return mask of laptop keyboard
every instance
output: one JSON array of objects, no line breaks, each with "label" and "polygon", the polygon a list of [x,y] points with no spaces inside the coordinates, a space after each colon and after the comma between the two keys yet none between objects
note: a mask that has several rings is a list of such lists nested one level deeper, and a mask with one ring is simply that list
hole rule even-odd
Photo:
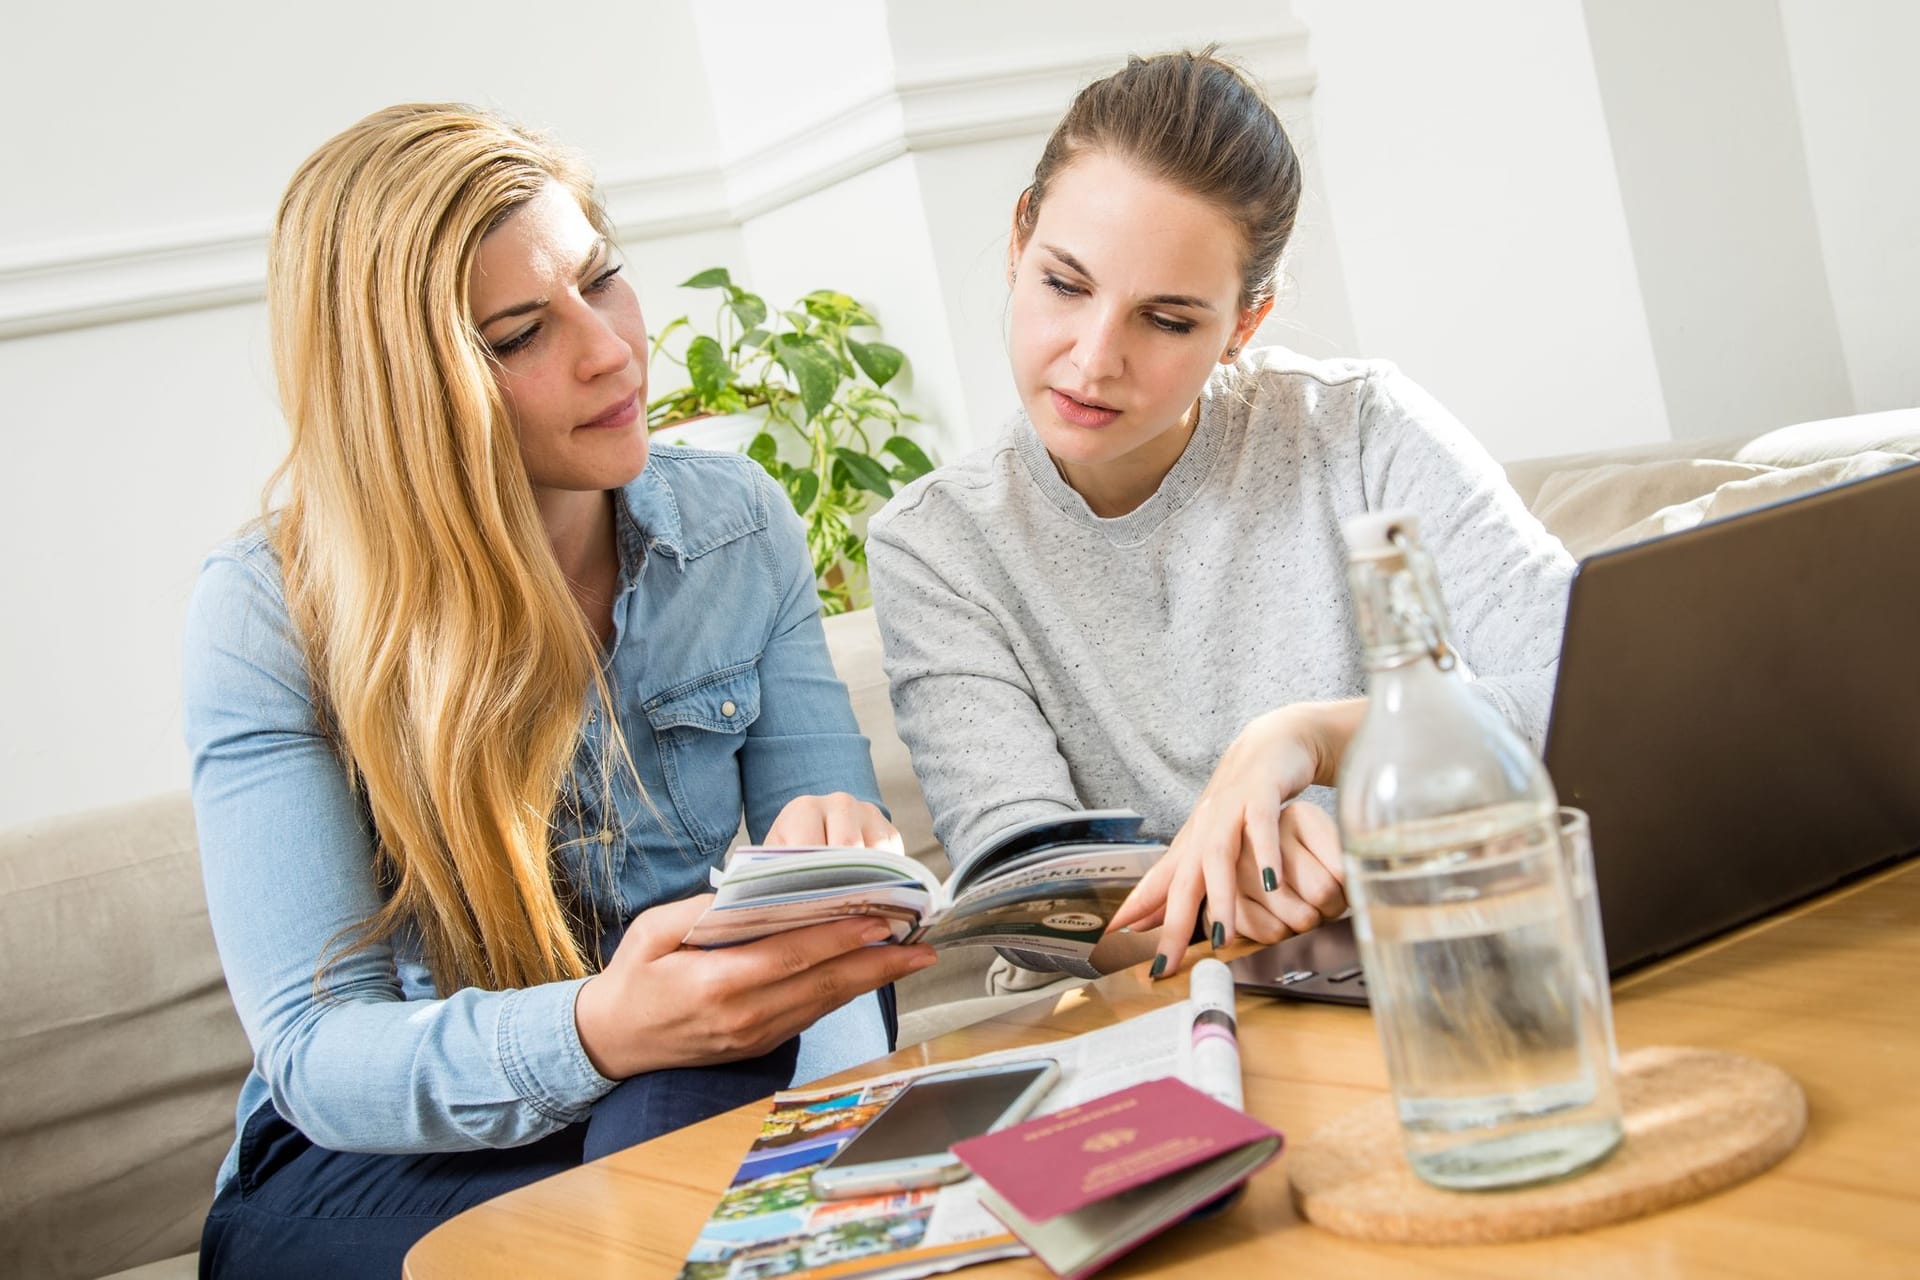
[{"label": "laptop keyboard", "polygon": [[[1352,981],[1357,989],[1366,989],[1366,984],[1363,967],[1351,966],[1325,976],[1325,981],[1332,983],[1344,983]],[[1311,980],[1321,975],[1316,970],[1306,969],[1296,969],[1283,974],[1280,979],[1281,985],[1294,985]]]}]

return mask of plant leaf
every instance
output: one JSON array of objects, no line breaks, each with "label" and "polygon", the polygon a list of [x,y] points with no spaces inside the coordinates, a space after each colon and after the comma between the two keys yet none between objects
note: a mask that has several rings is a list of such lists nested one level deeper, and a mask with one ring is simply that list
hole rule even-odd
[{"label": "plant leaf", "polygon": [[904,354],[900,350],[885,343],[865,343],[849,338],[847,344],[854,360],[877,386],[885,386],[900,370],[904,363]]},{"label": "plant leaf", "polygon": [[903,465],[893,473],[903,480],[909,481],[933,470],[933,465],[927,455],[915,442],[903,435],[894,435],[881,445],[882,451],[893,455]]},{"label": "plant leaf", "polygon": [[689,387],[679,389],[651,402],[648,407],[648,431],[660,430],[702,416],[706,411],[701,406],[698,396]]},{"label": "plant leaf", "polygon": [[703,335],[694,339],[689,345],[687,353],[687,366],[693,387],[704,400],[715,400],[727,386],[732,376],[724,351],[715,338]]},{"label": "plant leaf", "polygon": [[768,340],[769,334],[765,328],[754,327],[747,330],[738,341],[738,346],[751,348],[760,346]]},{"label": "plant leaf", "polygon": [[729,271],[723,267],[714,267],[702,271],[683,282],[679,287],[684,288],[706,289],[719,287],[724,288],[732,285]]},{"label": "plant leaf", "polygon": [[789,476],[789,493],[796,512],[804,517],[812,505],[819,490],[819,478],[812,470],[800,470]]},{"label": "plant leaf", "polygon": [[774,469],[777,458],[777,442],[769,432],[763,430],[756,434],[746,449],[747,455],[777,477],[779,473]]},{"label": "plant leaf", "polygon": [[745,330],[755,330],[767,317],[767,308],[763,300],[756,295],[739,290],[728,304],[728,308],[733,314]]},{"label": "plant leaf", "polygon": [[774,350],[775,358],[793,378],[799,391],[804,411],[803,421],[811,421],[831,400],[842,378],[837,358],[824,344],[810,338],[787,335]]},{"label": "plant leaf", "polygon": [[836,322],[843,326],[872,326],[878,323],[871,313],[860,303],[849,295],[833,290],[817,290],[806,295],[800,302],[809,314],[821,320]]},{"label": "plant leaf", "polygon": [[885,498],[892,496],[894,486],[884,467],[872,457],[844,446],[836,446],[834,452],[839,462],[844,465],[846,473],[856,486]]}]

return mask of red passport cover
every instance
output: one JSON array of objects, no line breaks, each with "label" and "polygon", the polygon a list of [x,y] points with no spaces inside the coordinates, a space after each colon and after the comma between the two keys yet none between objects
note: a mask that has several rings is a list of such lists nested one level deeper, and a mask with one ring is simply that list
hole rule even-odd
[{"label": "red passport cover", "polygon": [[1280,1137],[1274,1130],[1241,1112],[1172,1077],[1154,1080],[955,1145],[951,1151],[1017,1210],[1032,1221],[1044,1221],[1145,1184],[1259,1140]]}]

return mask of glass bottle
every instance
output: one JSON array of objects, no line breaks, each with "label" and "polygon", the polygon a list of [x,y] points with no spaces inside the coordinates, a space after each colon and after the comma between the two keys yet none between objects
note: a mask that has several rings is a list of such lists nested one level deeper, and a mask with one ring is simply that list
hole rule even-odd
[{"label": "glass bottle", "polygon": [[1591,957],[1561,850],[1556,794],[1541,762],[1490,704],[1476,694],[1451,641],[1434,565],[1420,543],[1417,516],[1379,511],[1346,521],[1350,585],[1369,674],[1369,707],[1339,769],[1338,814],[1357,938],[1410,1164],[1422,1179],[1461,1190],[1516,1185],[1565,1175],[1604,1159],[1623,1132],[1612,1075],[1605,973],[1588,974]]}]

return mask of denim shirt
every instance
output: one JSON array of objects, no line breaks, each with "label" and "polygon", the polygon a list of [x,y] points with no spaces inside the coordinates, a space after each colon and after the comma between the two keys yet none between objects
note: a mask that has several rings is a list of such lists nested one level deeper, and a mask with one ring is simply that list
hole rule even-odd
[{"label": "denim shirt", "polygon": [[[436,997],[416,939],[402,935],[329,967],[323,998],[314,989],[319,960],[382,905],[365,811],[316,715],[302,651],[289,621],[277,560],[259,528],[208,557],[190,607],[185,649],[185,732],[192,759],[193,799],[212,923],[229,987],[255,1056],[237,1106],[239,1126],[266,1100],[317,1145],[345,1151],[412,1152],[519,1146],[583,1118],[612,1084],[590,1065],[572,1016],[580,980]],[[828,658],[804,535],[789,502],[757,464],[740,456],[661,446],[615,504],[621,569],[605,674],[643,793],[615,769],[609,806],[601,803],[605,713],[583,692],[584,739],[554,825],[559,860],[598,927],[600,952],[609,958],[635,913],[703,891],[742,819],[757,841],[792,798],[838,791],[880,802],[868,748]],[[820,1020],[803,1035],[797,1079],[808,1079],[888,1051],[876,1000],[867,995]],[[223,1186],[237,1168],[237,1143],[218,1175]]]}]

